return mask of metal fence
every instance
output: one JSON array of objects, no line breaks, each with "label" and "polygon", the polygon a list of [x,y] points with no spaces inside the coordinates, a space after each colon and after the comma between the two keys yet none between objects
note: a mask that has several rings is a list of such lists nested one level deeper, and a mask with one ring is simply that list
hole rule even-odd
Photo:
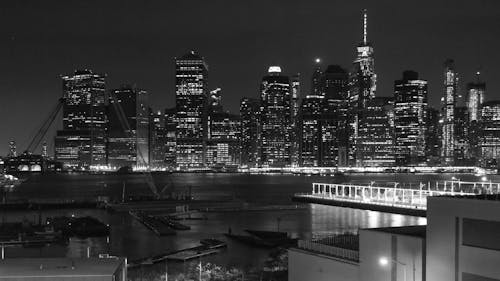
[{"label": "metal fence", "polygon": [[317,242],[302,240],[298,240],[298,248],[315,252],[351,261],[359,262],[359,251],[342,248],[329,245],[322,244]]}]

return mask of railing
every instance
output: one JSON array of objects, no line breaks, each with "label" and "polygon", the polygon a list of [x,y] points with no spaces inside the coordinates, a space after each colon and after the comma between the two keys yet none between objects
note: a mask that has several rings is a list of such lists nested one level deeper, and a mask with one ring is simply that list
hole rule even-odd
[{"label": "railing", "polygon": [[346,249],[329,245],[327,245],[311,241],[299,240],[298,243],[298,248],[306,250],[339,258],[348,260],[350,261],[359,262],[359,252],[355,250]]}]

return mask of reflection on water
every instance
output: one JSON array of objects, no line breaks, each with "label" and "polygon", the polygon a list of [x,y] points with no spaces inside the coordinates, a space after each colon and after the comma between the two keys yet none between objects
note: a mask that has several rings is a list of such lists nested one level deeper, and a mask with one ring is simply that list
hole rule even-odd
[{"label": "reflection on water", "polygon": [[[201,239],[210,238],[226,240],[224,234],[230,227],[233,233],[244,233],[244,229],[277,230],[289,232],[293,237],[308,239],[315,237],[345,232],[356,232],[361,228],[425,224],[427,219],[416,217],[370,211],[318,205],[310,205],[306,208],[268,211],[222,212],[207,213],[208,220],[188,220],[183,222],[192,228],[187,231],[178,231],[177,235],[172,236],[158,237],[126,213],[108,213],[102,210],[71,210],[42,212],[43,220],[49,216],[61,215],[94,216],[111,226],[110,237],[81,239],[72,237],[68,245],[53,245],[42,248],[6,248],[6,257],[22,257],[57,256],[80,257],[85,256],[89,247],[93,256],[103,253],[128,257],[129,261],[197,245]],[[255,205],[284,204],[295,204],[289,200],[293,193],[311,191],[311,182],[331,182],[332,178],[311,177],[287,175],[194,174],[177,174],[170,177],[175,187],[172,192],[181,192],[190,187],[195,197],[203,199],[234,198]],[[127,181],[127,194],[148,194],[148,189],[139,175],[128,175],[124,177],[96,175],[55,175],[32,177],[9,195],[12,200],[26,198],[94,198],[98,195],[121,196],[122,182]],[[268,250],[253,248],[228,239],[228,248],[219,254],[203,258],[203,262],[210,262],[230,267],[234,266],[246,269],[260,267],[268,254]],[[362,175],[348,177],[353,182],[368,182],[373,180],[394,181],[428,181],[450,179],[450,175]],[[24,217],[30,220],[38,221],[38,213],[28,212],[4,212],[1,216],[4,221],[20,220]],[[183,272],[196,265],[199,261],[183,263],[169,263],[168,267],[170,272]],[[161,264],[147,268],[162,275],[166,266]],[[155,180],[159,186],[168,181],[167,176],[155,175]],[[470,175],[463,180],[474,180]],[[139,274],[137,269],[133,274]]]}]

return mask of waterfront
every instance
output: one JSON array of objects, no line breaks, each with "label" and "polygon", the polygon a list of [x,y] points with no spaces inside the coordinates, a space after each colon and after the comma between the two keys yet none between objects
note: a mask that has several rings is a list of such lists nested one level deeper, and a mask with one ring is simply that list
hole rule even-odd
[{"label": "waterfront", "polygon": [[[111,226],[110,238],[90,238],[84,239],[72,238],[67,246],[55,245],[43,248],[6,248],[6,257],[64,256],[73,257],[85,256],[89,246],[93,255],[104,253],[125,256],[132,260],[198,245],[200,239],[215,238],[226,240],[223,235],[230,227],[233,233],[242,233],[244,229],[277,230],[279,221],[279,229],[290,233],[293,237],[308,238],[343,232],[355,232],[360,228],[390,226],[396,226],[425,223],[425,218],[407,216],[369,211],[318,205],[309,205],[304,208],[281,210],[224,212],[206,212],[207,220],[188,220],[183,222],[191,227],[191,230],[180,231],[174,236],[158,237],[126,213],[109,213],[103,210],[91,209],[46,211],[42,212],[43,217],[58,215],[93,215]],[[214,174],[158,174],[153,177],[160,187],[172,182],[176,194],[186,193],[190,186],[194,199],[215,199],[240,200],[249,204],[262,206],[292,204],[290,198],[295,193],[311,191],[311,182],[331,182],[336,180],[331,177],[286,175]],[[96,175],[62,174],[60,175],[33,175],[9,194],[8,200],[35,199],[93,199],[97,196],[104,195],[114,198],[121,198],[123,181],[126,181],[126,190],[128,195],[150,195],[142,175]],[[203,262],[210,262],[226,266],[233,266],[247,270],[261,267],[269,252],[265,249],[257,249],[227,239],[228,248],[219,254],[203,258]],[[450,179],[453,175],[447,174],[426,175],[420,174],[367,174],[347,176],[344,180],[355,183],[367,183],[371,181],[381,181],[422,182]],[[38,221],[38,212],[2,212],[2,220],[11,221],[23,219]],[[198,260],[184,264],[168,262],[169,272],[180,272],[191,269]],[[159,274],[165,270],[165,265],[160,264],[148,267]],[[478,180],[474,175],[455,175],[464,180]],[[141,273],[141,268],[131,272],[131,277]],[[495,181],[496,175],[491,180]]]}]

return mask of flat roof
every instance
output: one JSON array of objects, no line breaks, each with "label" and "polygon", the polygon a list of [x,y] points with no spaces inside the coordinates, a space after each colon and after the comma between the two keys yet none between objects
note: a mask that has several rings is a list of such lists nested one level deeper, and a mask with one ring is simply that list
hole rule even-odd
[{"label": "flat roof", "polygon": [[37,277],[88,276],[112,276],[124,262],[125,258],[10,258],[8,259],[0,260],[0,279],[16,277]]},{"label": "flat roof", "polygon": [[391,227],[371,228],[366,228],[362,230],[376,231],[394,234],[401,235],[411,236],[421,238],[425,238],[426,236],[426,225],[416,225],[412,226]]}]

